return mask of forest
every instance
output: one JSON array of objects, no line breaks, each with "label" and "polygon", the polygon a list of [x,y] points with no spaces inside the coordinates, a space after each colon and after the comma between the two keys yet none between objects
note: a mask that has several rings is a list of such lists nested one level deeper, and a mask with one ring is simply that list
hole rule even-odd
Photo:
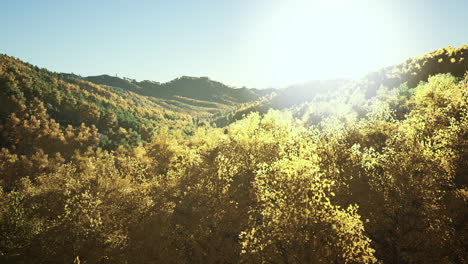
[{"label": "forest", "polygon": [[317,81],[280,90],[235,89],[205,77],[182,77],[167,83],[134,80],[106,75],[86,77],[49,71],[7,55],[0,56],[0,263],[372,263],[468,263],[468,45],[457,48],[447,47],[368,74],[361,79]]}]

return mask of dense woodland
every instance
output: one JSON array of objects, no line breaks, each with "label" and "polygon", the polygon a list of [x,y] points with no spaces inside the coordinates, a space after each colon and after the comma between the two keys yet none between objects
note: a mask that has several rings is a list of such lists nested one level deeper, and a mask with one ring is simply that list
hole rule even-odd
[{"label": "dense woodland", "polygon": [[107,76],[83,77],[71,74],[53,73],[5,55],[0,56],[0,263],[455,263],[468,263],[468,45],[458,48],[448,47],[370,74],[359,80],[318,81],[279,90],[234,89],[206,78],[182,77],[166,84]]}]

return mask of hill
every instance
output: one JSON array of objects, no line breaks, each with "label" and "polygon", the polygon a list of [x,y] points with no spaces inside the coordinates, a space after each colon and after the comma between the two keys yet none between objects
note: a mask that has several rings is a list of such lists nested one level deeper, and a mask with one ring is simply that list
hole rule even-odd
[{"label": "hill", "polygon": [[13,113],[17,113],[22,111],[31,112],[30,108],[36,100],[45,107],[47,116],[59,123],[63,128],[69,125],[77,127],[83,122],[87,127],[95,126],[98,130],[101,138],[100,145],[107,149],[112,149],[120,145],[134,146],[142,140],[143,134],[153,134],[145,130],[154,131],[159,128],[166,127],[184,130],[187,134],[202,119],[225,112],[242,103],[253,101],[268,91],[253,89],[235,89],[207,78],[181,77],[170,82],[161,84],[156,82],[148,81],[137,82],[128,78],[124,79],[107,75],[84,77],[72,74],[54,73],[29,64],[5,55],[0,55],[0,98],[1,102],[0,111],[1,122],[5,123],[7,118]]},{"label": "hill", "polygon": [[127,78],[122,78],[105,75],[83,77],[67,74],[61,74],[66,78],[77,78],[97,84],[115,87],[130,91],[146,96],[152,96],[158,98],[177,101],[194,106],[216,106],[221,105],[226,106],[230,106],[242,103],[253,101],[272,91],[270,90],[265,90],[242,88],[233,88],[216,81],[211,80],[207,77],[195,77],[183,76],[166,83],[162,83],[146,80],[139,82],[133,79]]},{"label": "hill", "polygon": [[252,112],[266,113],[270,109],[282,109],[299,106],[312,100],[316,97],[326,97],[331,98],[335,97],[341,93],[345,93],[357,89],[364,92],[367,99],[376,96],[378,89],[382,86],[389,88],[394,88],[404,84],[409,88],[414,88],[421,82],[427,82],[429,77],[435,75],[443,73],[449,73],[458,78],[462,78],[468,70],[468,46],[464,45],[458,48],[454,48],[450,46],[434,51],[424,55],[408,59],[400,64],[387,67],[370,73],[358,80],[328,80],[314,81],[302,84],[294,85],[274,91],[275,95],[266,100],[263,97],[256,102],[248,103],[238,107],[231,112],[223,116],[214,116],[212,122],[218,126],[224,126]]},{"label": "hill", "polygon": [[[59,123],[61,127],[71,126],[78,127],[83,123],[86,127],[95,127],[101,136],[100,145],[105,148],[114,148],[118,145],[136,145],[141,139],[141,132],[142,126],[151,131],[157,128],[166,126],[181,129],[189,128],[193,121],[189,111],[184,111],[175,107],[167,106],[165,101],[155,98],[144,96],[134,92],[114,87],[102,86],[76,78],[64,78],[61,74],[53,73],[5,55],[0,55],[0,96],[1,104],[0,109],[1,123],[5,124],[12,113],[28,120],[37,107],[45,109],[43,118],[50,118]],[[9,139],[1,142],[8,145]]]}]

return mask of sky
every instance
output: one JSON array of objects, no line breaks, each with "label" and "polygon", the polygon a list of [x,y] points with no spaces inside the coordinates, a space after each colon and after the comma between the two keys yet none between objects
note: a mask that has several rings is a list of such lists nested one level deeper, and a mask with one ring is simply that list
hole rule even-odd
[{"label": "sky", "polygon": [[166,82],[181,76],[205,76],[234,87],[251,87],[259,88],[280,87],[312,80],[340,78],[357,78],[372,70],[398,63],[410,57],[420,55],[449,45],[458,47],[468,42],[468,0],[324,0],[197,0],[140,1],[136,0],[88,0],[74,1],[52,0],[0,0],[0,52],[55,72],[70,72],[84,76],[106,74],[140,80]]}]

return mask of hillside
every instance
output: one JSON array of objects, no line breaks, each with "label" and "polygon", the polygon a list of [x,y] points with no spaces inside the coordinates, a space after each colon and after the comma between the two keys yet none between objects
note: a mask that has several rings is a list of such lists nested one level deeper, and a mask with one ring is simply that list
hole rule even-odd
[{"label": "hillside", "polygon": [[422,81],[427,82],[429,77],[441,73],[449,73],[456,77],[461,78],[464,76],[468,68],[468,45],[464,45],[458,48],[454,48],[450,46],[416,57],[407,59],[407,60],[400,64],[381,69],[380,71],[372,72],[363,79],[369,82],[366,88],[366,93],[367,97],[375,95],[378,88],[382,85],[391,88],[396,87],[405,82],[407,83],[408,87],[413,88],[417,86]]},{"label": "hillside", "polygon": [[247,103],[228,114],[224,116],[220,117],[215,116],[213,123],[219,126],[224,126],[252,112],[266,113],[270,109],[284,109],[289,107],[298,106],[303,103],[309,102],[317,96],[321,97],[325,96],[332,97],[346,91],[358,89],[365,92],[366,98],[370,98],[375,96],[380,86],[384,86],[388,88],[394,88],[406,83],[408,88],[414,88],[421,82],[427,82],[429,77],[438,74],[445,73],[449,73],[458,78],[463,78],[468,68],[468,46],[465,45],[458,48],[454,48],[449,46],[418,57],[410,58],[400,64],[387,67],[370,73],[358,80],[332,80],[312,81],[307,83],[294,85],[281,89],[275,91],[276,96],[269,96],[270,100],[261,99],[257,102]]},{"label": "hillside", "polygon": [[240,104],[256,100],[267,91],[252,89],[234,89],[215,81],[205,78],[182,77],[164,84],[148,81],[137,82],[129,79],[123,79],[106,75],[86,77],[82,77],[72,74],[54,73],[37,67],[5,55],[0,55],[0,95],[1,101],[0,112],[1,122],[5,123],[10,114],[25,111],[31,113],[31,108],[35,101],[39,101],[46,109],[46,115],[64,127],[68,125],[76,127],[83,123],[87,126],[96,126],[101,137],[100,145],[106,149],[113,149],[120,145],[135,146],[144,138],[143,134],[151,134],[156,130],[163,127],[168,127],[174,130],[181,129],[189,134],[198,120],[228,111]]}]

